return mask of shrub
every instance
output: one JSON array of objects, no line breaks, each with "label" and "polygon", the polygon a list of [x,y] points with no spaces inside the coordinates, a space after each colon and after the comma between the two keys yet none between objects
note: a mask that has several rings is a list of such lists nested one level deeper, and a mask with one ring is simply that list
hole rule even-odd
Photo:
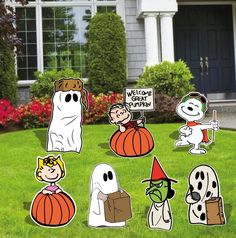
[{"label": "shrub", "polygon": [[85,111],[83,120],[84,124],[91,124],[97,122],[97,123],[102,122],[109,122],[107,113],[111,105],[117,103],[122,103],[123,101],[123,95],[121,94],[112,93],[107,95],[101,94],[97,95],[99,96],[95,96],[91,93],[89,93],[88,101],[89,103],[89,111]]},{"label": "shrub", "polygon": [[148,123],[158,123],[173,122],[180,121],[180,119],[178,115],[176,113],[176,107],[180,100],[180,98],[172,97],[171,97],[167,95],[156,93],[155,96],[155,111],[146,113],[145,114]]},{"label": "shrub", "polygon": [[44,127],[48,126],[49,122],[51,118],[51,114],[52,108],[51,99],[47,98],[43,98],[37,99],[35,97],[32,101],[24,105],[19,106],[17,109],[18,114],[20,119],[19,123],[21,127],[26,128],[33,128]]},{"label": "shrub", "polygon": [[88,37],[88,70],[89,86],[92,92],[96,95],[100,93],[105,93],[106,95],[109,91],[118,92],[122,92],[123,88],[127,83],[126,66],[126,42],[125,29],[121,17],[113,13],[97,13],[92,19],[89,26]]},{"label": "shrub", "polygon": [[14,124],[19,121],[19,116],[16,109],[13,106],[8,100],[1,99],[0,102],[0,128],[6,127],[12,124]]},{"label": "shrub", "polygon": [[55,70],[45,71],[44,73],[40,72],[36,72],[35,75],[35,76],[37,80],[35,83],[30,86],[30,91],[33,97],[39,97],[37,98],[44,97],[51,97],[53,93],[54,84],[53,84],[55,80],[58,80],[64,78],[80,78],[80,73],[77,72],[72,70],[73,69],[66,69],[59,71]]},{"label": "shrub", "polygon": [[171,97],[181,97],[190,92],[194,90],[194,85],[190,81],[193,77],[188,67],[184,62],[180,60],[174,63],[168,62],[167,61],[157,65],[146,68],[144,74],[139,77],[137,85],[139,87],[153,87],[157,93],[165,94]]},{"label": "shrub", "polygon": [[2,42],[0,42],[0,99],[5,99],[9,100],[12,104],[16,104],[17,96],[17,79],[15,69],[15,62],[14,53],[12,49],[6,44]]}]

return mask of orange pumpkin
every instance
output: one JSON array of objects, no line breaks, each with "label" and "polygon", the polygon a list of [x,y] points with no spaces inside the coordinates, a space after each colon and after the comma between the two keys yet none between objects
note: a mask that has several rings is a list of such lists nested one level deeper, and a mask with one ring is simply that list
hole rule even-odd
[{"label": "orange pumpkin", "polygon": [[145,128],[141,127],[136,127],[134,128],[126,129],[126,131],[122,133],[119,129],[114,133],[110,140],[110,146],[111,148],[117,155],[125,157],[136,157],[143,156],[151,152],[154,147],[154,142],[152,136],[149,131]]},{"label": "orange pumpkin", "polygon": [[75,205],[73,201],[66,193],[62,192],[61,192],[57,194],[44,194],[40,192],[35,198],[32,203],[31,210],[31,216],[34,220],[37,223],[44,226],[52,226],[50,227],[61,226],[67,224],[73,217],[75,213]]}]

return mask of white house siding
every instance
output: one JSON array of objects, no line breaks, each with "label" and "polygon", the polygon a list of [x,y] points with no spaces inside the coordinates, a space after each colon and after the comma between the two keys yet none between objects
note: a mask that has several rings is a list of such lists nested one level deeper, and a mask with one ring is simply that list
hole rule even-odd
[{"label": "white house siding", "polygon": [[146,61],[145,39],[144,28],[144,23],[143,19],[141,19],[137,20],[137,4],[136,0],[125,0],[125,23],[127,38],[127,45],[128,57],[127,61],[128,75],[128,80],[130,83],[136,81],[140,74],[142,74]]}]

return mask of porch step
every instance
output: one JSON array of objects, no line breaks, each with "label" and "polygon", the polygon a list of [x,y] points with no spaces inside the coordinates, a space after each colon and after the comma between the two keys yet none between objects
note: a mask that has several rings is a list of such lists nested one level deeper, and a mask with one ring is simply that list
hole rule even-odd
[{"label": "porch step", "polygon": [[[235,99],[233,100],[210,100],[209,105],[209,109],[207,114],[209,113],[211,114],[213,110],[217,110],[218,113],[236,113],[236,101]],[[235,119],[236,121],[236,118]]]}]

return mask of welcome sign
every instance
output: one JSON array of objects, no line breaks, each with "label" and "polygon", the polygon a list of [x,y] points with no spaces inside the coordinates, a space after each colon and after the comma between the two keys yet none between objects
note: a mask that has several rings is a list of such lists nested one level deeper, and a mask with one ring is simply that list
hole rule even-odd
[{"label": "welcome sign", "polygon": [[125,88],[124,92],[124,96],[125,102],[129,107],[132,111],[151,111],[155,110],[154,103],[154,89],[152,88],[145,88],[137,89],[129,88]]}]

